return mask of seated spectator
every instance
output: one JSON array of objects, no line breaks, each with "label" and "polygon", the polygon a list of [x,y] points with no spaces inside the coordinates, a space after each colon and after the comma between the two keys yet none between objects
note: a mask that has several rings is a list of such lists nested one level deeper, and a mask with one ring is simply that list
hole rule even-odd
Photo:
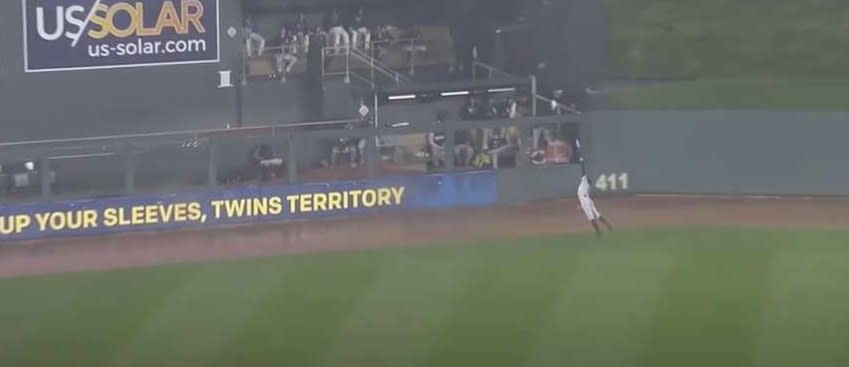
[{"label": "seated spectator", "polygon": [[349,31],[352,37],[352,43],[354,48],[362,48],[366,50],[369,50],[371,46],[371,33],[366,25],[364,17],[364,10],[360,8],[354,18],[349,28]]},{"label": "seated spectator", "polygon": [[345,29],[344,23],[338,11],[334,9],[328,19],[326,27],[328,30],[328,35],[332,45],[337,52],[341,49],[349,46],[351,41],[349,33]]},{"label": "seated spectator", "polygon": [[[331,149],[331,156],[330,167],[337,167],[339,156],[343,154],[348,155],[350,166],[355,169],[358,165],[358,148],[361,138],[346,137],[342,138],[339,138],[334,144]],[[356,128],[357,123],[349,123],[346,127],[347,129],[352,130]]]},{"label": "seated spectator", "polygon": [[266,43],[266,39],[256,32],[254,30],[251,22],[246,22],[245,26],[243,30],[243,35],[246,47],[246,52],[248,57],[257,56],[263,55]]},{"label": "seated spectator", "polygon": [[250,162],[252,167],[259,173],[259,179],[264,182],[269,180],[275,177],[275,167],[282,165],[282,158],[274,158],[273,148],[268,144],[258,144],[252,149]]},{"label": "seated spectator", "polygon": [[409,72],[411,75],[415,74],[416,58],[417,54],[428,51],[428,49],[423,39],[423,35],[418,26],[414,25],[407,29],[402,36],[404,40],[404,51],[406,51],[408,56]]},{"label": "seated spectator", "polygon": [[481,107],[481,102],[479,98],[473,96],[468,98],[466,102],[460,111],[460,115],[461,119],[465,121],[478,120],[484,119],[486,116],[485,111]]},{"label": "seated spectator", "polygon": [[[444,132],[431,132],[426,135],[427,142],[426,151],[431,159],[428,164],[429,168],[434,168],[445,167],[447,158],[445,147],[445,141],[446,137]],[[461,140],[457,144],[457,137],[463,138],[459,131],[455,135],[455,142],[454,153],[451,158],[454,160],[456,166],[465,167],[471,166],[472,159],[474,158],[474,150],[470,144],[465,140]]]},{"label": "seated spectator", "polygon": [[285,82],[287,80],[287,76],[295,65],[298,60],[296,55],[298,51],[298,40],[293,33],[290,33],[284,25],[280,30],[279,38],[275,40],[273,46],[276,50],[274,56],[276,63],[277,72],[281,82]]},{"label": "seated spectator", "polygon": [[518,141],[516,139],[515,133],[510,133],[508,129],[494,128],[487,142],[487,146],[486,150],[490,156],[493,168],[498,169],[500,161],[504,159],[510,159],[515,160],[518,147],[517,146]]}]

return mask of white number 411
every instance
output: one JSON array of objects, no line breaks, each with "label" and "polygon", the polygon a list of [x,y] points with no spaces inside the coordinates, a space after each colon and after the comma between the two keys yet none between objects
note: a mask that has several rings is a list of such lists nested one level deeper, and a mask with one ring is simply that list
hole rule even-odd
[{"label": "white number 411", "polygon": [[608,191],[617,191],[622,190],[627,191],[629,188],[628,173],[622,173],[620,174],[603,174],[599,176],[595,183],[595,188],[603,192]]}]

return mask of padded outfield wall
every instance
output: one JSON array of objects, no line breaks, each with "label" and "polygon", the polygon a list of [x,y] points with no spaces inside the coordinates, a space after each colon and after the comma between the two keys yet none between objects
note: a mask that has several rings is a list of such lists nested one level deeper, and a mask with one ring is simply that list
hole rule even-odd
[{"label": "padded outfield wall", "polygon": [[849,195],[849,143],[849,113],[792,112],[786,111],[607,111],[585,115],[583,131],[588,140],[589,169],[593,176],[627,174],[629,191],[645,193],[726,194],[805,195]]}]

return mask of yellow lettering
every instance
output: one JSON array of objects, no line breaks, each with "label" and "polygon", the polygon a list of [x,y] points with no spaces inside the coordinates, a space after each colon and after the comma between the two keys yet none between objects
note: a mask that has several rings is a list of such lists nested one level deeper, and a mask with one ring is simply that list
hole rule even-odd
[{"label": "yellow lettering", "polygon": [[221,218],[221,208],[223,205],[223,201],[219,200],[218,200],[210,202],[213,208],[214,214],[214,215],[216,219]]},{"label": "yellow lettering", "polygon": [[328,194],[328,210],[333,210],[342,209],[342,193],[336,192],[332,192]]},{"label": "yellow lettering", "polygon": [[269,214],[274,215],[279,215],[282,211],[282,202],[280,197],[275,196],[270,199],[269,204]]},{"label": "yellow lettering", "polygon": [[[173,210],[173,221],[178,222],[183,222],[187,220],[187,204],[183,203],[179,203],[172,206],[166,206],[169,212]],[[165,223],[169,223],[171,220],[170,216],[164,216],[162,220]]]},{"label": "yellow lettering", "polygon": [[235,217],[240,217],[244,215],[245,208],[245,204],[243,200],[229,200],[225,202],[225,209],[228,217],[232,218]]},{"label": "yellow lettering", "polygon": [[393,199],[394,197],[394,205],[401,205],[402,203],[403,196],[405,189],[406,188],[402,186],[400,187],[395,187],[391,188]]},{"label": "yellow lettering", "polygon": [[110,227],[117,225],[118,221],[116,210],[113,208],[108,208],[104,210],[104,220],[103,222],[105,226]]},{"label": "yellow lettering", "polygon": [[182,26],[182,31],[188,34],[190,23],[200,33],[206,33],[205,29],[202,23],[202,19],[204,11],[203,4],[197,0],[184,0],[181,6],[181,10],[183,19]]},{"label": "yellow lettering", "polygon": [[[197,202],[193,202],[188,204],[188,220],[193,221],[197,221],[201,220],[203,215],[201,209],[201,204]],[[216,214],[216,217],[218,217],[218,214]],[[218,211],[215,212],[218,213]]]},{"label": "yellow lettering", "polygon": [[144,207],[144,223],[147,224],[154,224],[158,222],[158,218],[157,211],[159,207],[160,206],[150,205]]},{"label": "yellow lettering", "polygon": [[97,30],[93,29],[88,32],[89,37],[98,40],[102,39],[109,35],[111,26],[105,17],[106,17],[106,13],[109,9],[109,7],[102,3],[98,3],[91,15],[91,22],[100,28]]},{"label": "yellow lettering", "polygon": [[66,225],[66,220],[65,216],[61,213],[56,212],[54,213],[50,213],[48,223],[50,229],[56,231],[64,229]]},{"label": "yellow lettering", "polygon": [[295,213],[296,211],[296,207],[299,197],[298,195],[290,195],[286,197],[287,203],[288,201],[289,211],[291,213]]},{"label": "yellow lettering", "polygon": [[16,215],[7,217],[0,216],[0,234],[9,235],[7,234],[19,233],[23,231],[30,225],[32,220],[30,216],[25,214]]},{"label": "yellow lettering", "polygon": [[364,207],[370,208],[375,206],[377,198],[377,193],[373,190],[365,190],[362,195],[362,202]]},{"label": "yellow lettering", "polygon": [[[36,220],[38,224],[39,230],[43,232],[47,229],[47,223],[50,213],[37,213],[36,216]],[[8,234],[10,233],[6,233],[4,234]]]},{"label": "yellow lettering", "polygon": [[[354,208],[358,208],[360,204],[359,201],[360,197],[362,193],[362,190],[353,190],[348,192],[352,200],[351,206],[349,207]],[[348,208],[346,205],[346,209]]]},{"label": "yellow lettering", "polygon": [[161,35],[165,27],[169,27],[179,34],[185,34],[189,32],[184,28],[180,21],[179,16],[172,2],[170,0],[163,3],[156,25],[156,34]]},{"label": "yellow lettering", "polygon": [[135,2],[135,10],[136,12],[142,20],[138,24],[138,28],[137,35],[142,37],[149,36],[158,36],[156,27],[150,28],[146,28],[143,20],[144,18],[144,6],[143,2]]},{"label": "yellow lettering", "polygon": [[312,202],[312,198],[311,194],[305,194],[300,196],[300,212],[309,212],[313,211]]},{"label": "yellow lettering", "polygon": [[326,211],[328,210],[326,205],[327,203],[327,195],[325,194],[317,193],[319,194],[314,194],[313,198],[314,202],[313,201],[313,206],[316,211]]},{"label": "yellow lettering", "polygon": [[87,210],[83,212],[83,224],[84,228],[96,228],[97,226],[97,211],[93,210]]},{"label": "yellow lettering", "polygon": [[264,216],[268,215],[268,198],[253,198],[253,211],[250,215],[259,216]]},{"label": "yellow lettering", "polygon": [[386,188],[382,188],[377,190],[377,205],[380,206],[387,206],[391,205],[391,190]]},{"label": "yellow lettering", "polygon": [[[135,12],[135,8],[127,3],[119,2],[112,5],[108,10],[106,14],[106,20],[109,26],[111,34],[118,38],[125,38],[134,34],[138,24],[138,18]],[[129,25],[125,28],[121,29],[116,26],[114,21],[117,15],[121,11],[126,12],[130,19]]]},{"label": "yellow lettering", "polygon": [[144,224],[145,222],[145,216],[144,207],[142,206],[131,207],[131,218],[129,224],[134,225],[140,224]]},{"label": "yellow lettering", "polygon": [[15,233],[19,233],[25,230],[31,223],[31,219],[29,215],[22,214],[24,215],[18,215],[14,217],[16,219],[14,220],[15,226]]}]

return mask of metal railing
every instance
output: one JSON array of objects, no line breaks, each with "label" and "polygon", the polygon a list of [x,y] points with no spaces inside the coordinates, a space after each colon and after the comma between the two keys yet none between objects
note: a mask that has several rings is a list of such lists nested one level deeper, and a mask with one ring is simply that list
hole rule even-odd
[{"label": "metal railing", "polygon": [[[396,84],[412,82],[410,78],[384,64],[371,55],[351,46],[327,46],[322,49],[322,69],[323,77],[332,76],[344,76],[346,83],[350,83],[352,76],[369,83],[373,89],[376,85],[377,76],[381,75],[391,80]],[[344,57],[345,61],[345,66],[343,71],[327,71],[327,61],[329,57]],[[358,62],[369,69],[369,76],[364,76],[357,73],[351,62]]]}]

